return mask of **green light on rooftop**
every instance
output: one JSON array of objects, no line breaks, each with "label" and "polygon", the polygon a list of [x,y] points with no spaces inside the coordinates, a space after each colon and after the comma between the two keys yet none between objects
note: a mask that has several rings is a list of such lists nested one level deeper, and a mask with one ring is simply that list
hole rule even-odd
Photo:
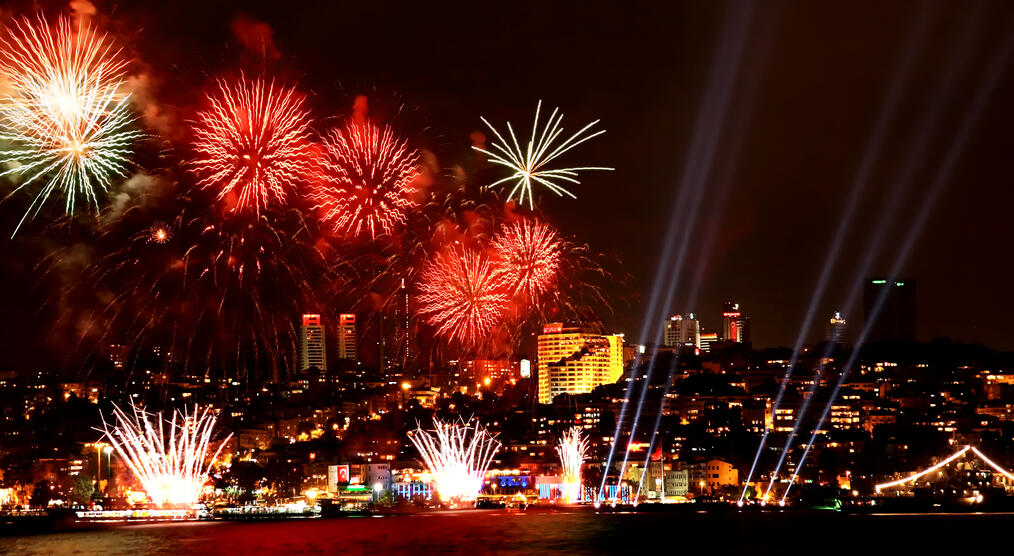
[{"label": "green light on rooftop", "polygon": [[878,285],[887,283],[886,282],[886,280],[882,280],[873,280],[872,283]]}]

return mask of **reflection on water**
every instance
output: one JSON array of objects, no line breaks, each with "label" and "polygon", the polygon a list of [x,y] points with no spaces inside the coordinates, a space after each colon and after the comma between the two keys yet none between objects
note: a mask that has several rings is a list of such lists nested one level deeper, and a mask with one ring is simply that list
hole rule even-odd
[{"label": "reflection on water", "polygon": [[893,552],[905,554],[965,551],[1000,539],[1014,519],[1013,515],[917,515],[853,516],[831,513],[743,513],[733,512],[705,514],[686,512],[608,514],[582,510],[553,512],[537,511],[514,513],[497,509],[402,516],[296,520],[268,522],[201,522],[122,526],[110,529],[38,535],[0,537],[0,553],[5,554],[235,554],[428,554],[432,553],[505,554],[558,552],[590,554],[627,553],[661,549],[666,553],[729,554],[849,554],[863,556]]}]

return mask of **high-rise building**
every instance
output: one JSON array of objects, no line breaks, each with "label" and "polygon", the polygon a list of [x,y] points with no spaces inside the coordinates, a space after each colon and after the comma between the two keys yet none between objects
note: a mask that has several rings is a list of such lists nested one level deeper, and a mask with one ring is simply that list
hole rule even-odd
[{"label": "high-rise building", "polygon": [[562,323],[550,323],[545,326],[537,341],[537,364],[539,395],[539,403],[550,404],[555,396],[566,393],[570,394],[587,393],[599,385],[616,382],[623,374],[623,347],[622,336],[617,334],[605,335],[588,332],[576,327],[564,327]]},{"label": "high-rise building", "polygon": [[337,331],[338,345],[338,358],[345,360],[358,361],[357,349],[358,345],[357,339],[356,320],[356,315],[351,313],[339,314],[339,322]]},{"label": "high-rise building", "polygon": [[915,338],[915,282],[908,280],[889,280],[881,278],[876,278],[867,281],[864,285],[864,327],[868,330],[865,341],[871,342],[910,339]]},{"label": "high-rise building", "polygon": [[841,312],[835,311],[828,322],[826,339],[831,342],[843,345],[848,344],[848,334],[847,321]]},{"label": "high-rise building", "polygon": [[679,314],[669,317],[665,323],[664,337],[663,342],[666,347],[674,347],[684,345],[700,348],[700,326],[699,322],[694,314],[690,313],[686,318]]},{"label": "high-rise building", "polygon": [[300,331],[300,339],[301,343],[299,371],[304,372],[308,369],[315,368],[322,370],[326,370],[325,332],[319,314],[303,314],[302,319],[302,325]]},{"label": "high-rise building", "polygon": [[700,335],[700,347],[703,352],[710,352],[713,344],[719,341],[718,334],[719,333],[714,332],[710,333],[705,333]]},{"label": "high-rise building", "polygon": [[750,343],[750,329],[749,331],[750,317],[743,315],[738,303],[727,302],[723,311],[723,324],[721,333],[722,339],[728,342],[745,343]]}]

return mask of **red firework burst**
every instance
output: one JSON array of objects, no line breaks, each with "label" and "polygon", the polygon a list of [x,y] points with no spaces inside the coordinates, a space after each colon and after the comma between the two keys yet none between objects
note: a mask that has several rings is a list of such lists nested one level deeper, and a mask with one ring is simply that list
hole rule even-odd
[{"label": "red firework burst", "polygon": [[189,164],[198,177],[199,187],[219,187],[218,199],[233,198],[232,210],[242,210],[252,206],[257,213],[271,201],[283,203],[290,192],[306,177],[313,173],[313,151],[309,136],[310,113],[305,106],[305,97],[292,88],[280,87],[261,78],[249,79],[241,75],[236,82],[217,81],[217,89],[208,94],[208,108],[199,112],[194,129],[196,158]]},{"label": "red firework burst", "polygon": [[427,323],[435,327],[437,334],[449,341],[455,341],[470,345],[476,345],[489,334],[501,319],[508,305],[510,296],[503,274],[496,263],[488,258],[481,252],[468,250],[455,243],[449,250],[438,255],[423,268],[420,278],[419,312]]},{"label": "red firework burst", "polygon": [[310,196],[320,211],[324,220],[330,222],[335,231],[357,237],[368,234],[372,240],[379,235],[390,234],[396,225],[405,224],[405,212],[418,204],[412,197],[416,190],[414,183],[418,174],[419,152],[407,147],[407,142],[395,136],[390,127],[381,128],[369,123],[358,123],[350,121],[343,129],[333,130],[323,143],[324,151],[323,162],[325,177]]},{"label": "red firework burst", "polygon": [[505,226],[493,239],[492,245],[499,258],[499,262],[513,295],[522,297],[529,302],[535,302],[551,285],[556,277],[560,262],[561,244],[557,234],[553,228],[544,222],[524,219]]}]

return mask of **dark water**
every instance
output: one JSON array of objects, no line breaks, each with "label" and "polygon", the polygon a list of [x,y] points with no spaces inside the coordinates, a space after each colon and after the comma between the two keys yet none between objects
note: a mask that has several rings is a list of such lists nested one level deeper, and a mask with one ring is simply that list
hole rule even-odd
[{"label": "dark water", "polygon": [[706,513],[682,512],[610,514],[583,510],[515,513],[497,510],[401,516],[298,520],[267,522],[203,522],[121,526],[102,530],[0,537],[0,553],[5,554],[307,554],[425,554],[440,553],[473,554],[540,554],[553,552],[573,554],[631,554],[643,552],[710,554],[847,554],[866,556],[877,554],[933,554],[1005,551],[1014,525],[1014,514],[856,515],[828,513]]}]

